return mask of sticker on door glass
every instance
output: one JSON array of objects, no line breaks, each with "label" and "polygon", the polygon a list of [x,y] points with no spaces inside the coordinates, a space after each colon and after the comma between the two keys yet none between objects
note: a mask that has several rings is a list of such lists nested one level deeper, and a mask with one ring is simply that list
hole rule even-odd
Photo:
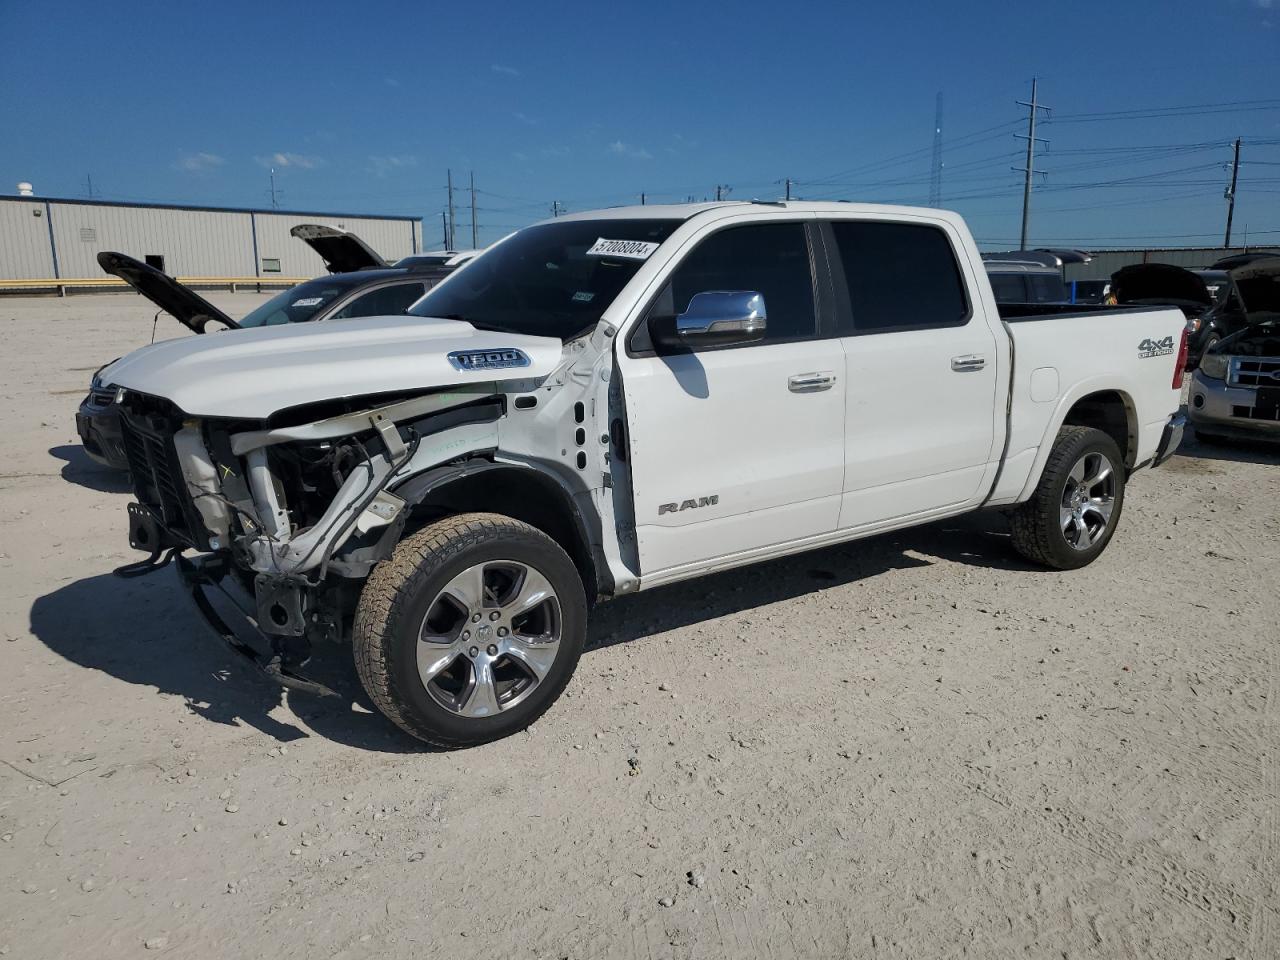
[{"label": "sticker on door glass", "polygon": [[306,307],[319,305],[324,301],[324,297],[310,297],[299,299],[293,302],[292,306],[297,307]]},{"label": "sticker on door glass", "polygon": [[639,260],[645,260],[658,248],[659,244],[651,242],[631,240],[619,240],[600,238],[586,252],[586,256],[606,257]]},{"label": "sticker on door glass", "polygon": [[577,291],[572,296],[572,302],[589,303],[595,298],[595,293],[588,291]]}]

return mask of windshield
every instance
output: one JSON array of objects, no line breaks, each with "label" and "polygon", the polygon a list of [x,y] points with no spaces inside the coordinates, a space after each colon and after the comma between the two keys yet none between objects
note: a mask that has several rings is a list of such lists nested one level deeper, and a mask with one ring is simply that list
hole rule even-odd
[{"label": "windshield", "polygon": [[[523,229],[477,258],[447,282],[434,289],[409,310],[410,315],[467,321],[480,329],[570,339],[596,324],[604,311],[656,247],[673,232],[682,220],[592,220],[547,223]],[[607,253],[591,250],[600,241],[631,241],[627,244],[614,244]]]},{"label": "windshield", "polygon": [[345,280],[328,277],[308,281],[286,290],[261,305],[239,321],[241,328],[268,326],[309,321],[330,305],[333,301],[364,281],[361,277]]}]

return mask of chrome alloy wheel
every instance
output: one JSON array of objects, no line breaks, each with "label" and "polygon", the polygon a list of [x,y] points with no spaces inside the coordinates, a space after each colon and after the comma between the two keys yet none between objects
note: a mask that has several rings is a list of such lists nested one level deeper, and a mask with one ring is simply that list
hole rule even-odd
[{"label": "chrome alloy wheel", "polygon": [[552,669],[561,640],[562,622],[559,600],[548,580],[534,568],[518,561],[492,560],[471,566],[450,580],[433,600],[420,626],[416,665],[423,685],[436,702],[454,714],[472,719],[493,716],[522,702]]},{"label": "chrome alloy wheel", "polygon": [[1116,482],[1112,462],[1101,452],[1090,452],[1083,455],[1070,471],[1064,488],[1060,510],[1061,528],[1067,543],[1076,550],[1088,550],[1105,534],[1115,506]]}]

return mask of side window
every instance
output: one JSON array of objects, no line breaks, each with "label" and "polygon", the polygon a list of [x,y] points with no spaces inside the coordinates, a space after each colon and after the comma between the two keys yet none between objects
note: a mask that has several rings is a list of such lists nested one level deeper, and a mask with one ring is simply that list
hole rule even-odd
[{"label": "side window", "polygon": [[1042,275],[1028,275],[1032,295],[1031,302],[1044,303],[1062,302],[1068,299],[1063,281],[1058,276]]},{"label": "side window", "polygon": [[939,228],[924,225],[866,221],[836,221],[831,223],[847,287],[853,334],[859,334],[965,325],[970,313],[961,275],[947,235]]},{"label": "side window", "polygon": [[995,299],[998,303],[1026,303],[1028,297],[1022,275],[1000,274],[992,274],[989,278],[992,285]]},{"label": "side window", "polygon": [[425,293],[425,286],[420,281],[379,288],[358,296],[330,318],[333,319],[346,319],[370,316],[397,315],[402,314]]},{"label": "side window", "polygon": [[676,269],[654,308],[655,316],[674,315],[684,312],[695,294],[708,291],[751,290],[763,294],[767,317],[764,343],[801,339],[814,336],[817,328],[813,283],[805,226],[799,222],[747,225],[725,229],[703,240]]}]

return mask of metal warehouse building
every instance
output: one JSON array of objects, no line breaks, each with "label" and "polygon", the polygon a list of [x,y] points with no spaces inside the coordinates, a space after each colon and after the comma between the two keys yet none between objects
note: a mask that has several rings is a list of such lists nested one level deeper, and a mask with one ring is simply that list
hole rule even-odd
[{"label": "metal warehouse building", "polygon": [[421,218],[133,203],[0,195],[0,281],[37,281],[48,287],[77,286],[105,278],[95,259],[100,251],[113,250],[144,260],[172,275],[189,280],[225,283],[309,278],[325,273],[323,261],[303,242],[290,236],[289,230],[299,223],[320,223],[354,232],[389,262],[421,250]]},{"label": "metal warehouse building", "polygon": [[1106,279],[1122,267],[1132,264],[1145,263],[1165,263],[1192,269],[1206,268],[1215,262],[1230,255],[1267,250],[1271,247],[1235,247],[1119,249],[1089,249],[1093,261],[1086,264],[1070,264],[1064,269],[1067,280]]}]

